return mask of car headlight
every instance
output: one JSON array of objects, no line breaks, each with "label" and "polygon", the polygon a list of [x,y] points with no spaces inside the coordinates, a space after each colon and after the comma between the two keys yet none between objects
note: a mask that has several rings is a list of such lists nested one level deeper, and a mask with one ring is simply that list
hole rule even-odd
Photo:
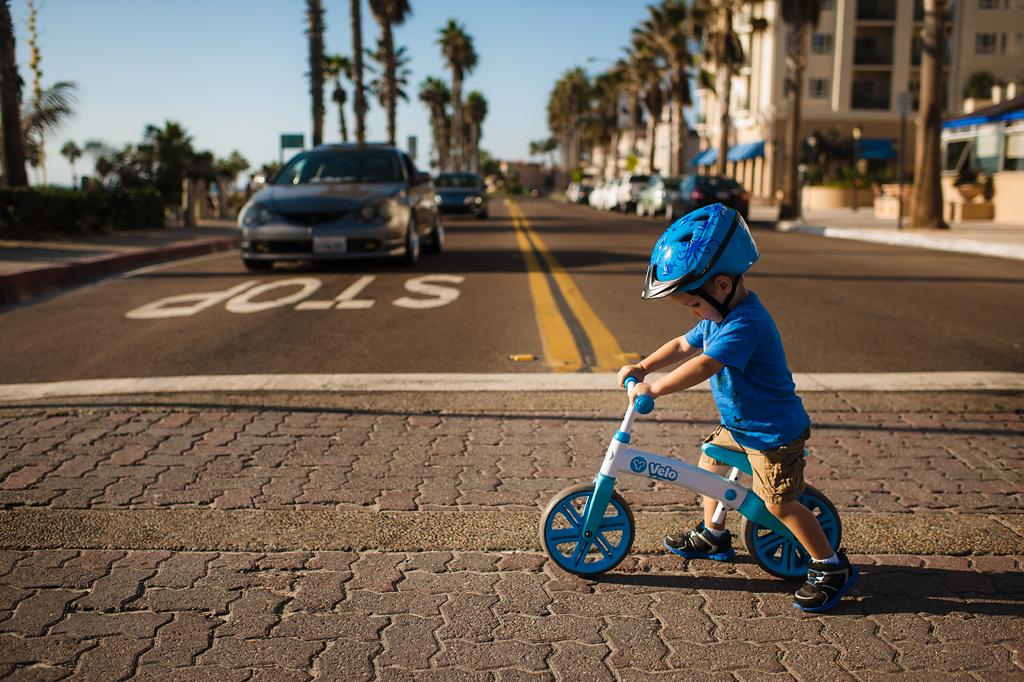
[{"label": "car headlight", "polygon": [[256,227],[264,225],[270,222],[273,218],[273,214],[264,207],[257,204],[254,204],[246,209],[242,217],[242,224],[248,227]]},{"label": "car headlight", "polygon": [[474,198],[474,203],[479,204],[477,205],[482,204],[483,200],[484,199],[480,196],[478,196]]},{"label": "car headlight", "polygon": [[375,221],[386,222],[396,214],[396,201],[389,199],[385,199],[367,204],[360,208],[357,214],[357,221],[361,223],[370,223]]}]

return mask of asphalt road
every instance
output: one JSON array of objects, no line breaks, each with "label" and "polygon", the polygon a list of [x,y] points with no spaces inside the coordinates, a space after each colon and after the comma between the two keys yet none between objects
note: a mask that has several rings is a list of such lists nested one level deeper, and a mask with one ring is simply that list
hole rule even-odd
[{"label": "asphalt road", "polygon": [[[508,206],[493,201],[490,220],[448,218],[446,252],[425,257],[415,269],[379,263],[322,267],[280,264],[271,272],[247,272],[234,251],[150,268],[5,312],[0,318],[0,375],[6,384],[101,378],[258,373],[493,372],[607,371],[622,361],[615,353],[644,355],[693,326],[694,320],[669,300],[643,302],[639,297],[649,251],[666,224],[662,221],[602,212],[547,200],[523,200],[513,219]],[[777,233],[753,224],[762,256],[747,280],[778,321],[793,372],[1024,371],[1024,319],[1009,312],[1024,309],[1024,273],[1016,261],[837,240],[810,235]],[[559,343],[579,352],[580,366],[551,361]],[[539,312],[545,281],[554,312]],[[512,362],[513,355],[535,355],[535,361]]]}]

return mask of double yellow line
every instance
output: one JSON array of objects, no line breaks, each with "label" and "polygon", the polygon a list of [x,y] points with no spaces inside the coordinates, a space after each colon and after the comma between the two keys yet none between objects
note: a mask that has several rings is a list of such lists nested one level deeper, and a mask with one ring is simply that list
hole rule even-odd
[{"label": "double yellow line", "polygon": [[[583,297],[570,276],[561,266],[539,236],[531,227],[525,215],[515,202],[508,202],[518,244],[525,260],[542,342],[545,362],[556,372],[576,372],[581,371],[616,372],[625,361],[623,352],[612,335]],[[570,315],[560,306],[549,281],[549,274],[566,306]],[[542,268],[538,255],[542,258],[547,269]]]}]

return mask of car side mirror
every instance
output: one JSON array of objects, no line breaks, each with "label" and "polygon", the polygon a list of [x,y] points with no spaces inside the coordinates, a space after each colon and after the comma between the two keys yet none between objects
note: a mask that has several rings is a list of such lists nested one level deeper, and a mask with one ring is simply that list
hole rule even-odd
[{"label": "car side mirror", "polygon": [[424,184],[430,182],[430,174],[427,172],[422,172],[417,172],[417,173],[414,179],[414,184]]}]

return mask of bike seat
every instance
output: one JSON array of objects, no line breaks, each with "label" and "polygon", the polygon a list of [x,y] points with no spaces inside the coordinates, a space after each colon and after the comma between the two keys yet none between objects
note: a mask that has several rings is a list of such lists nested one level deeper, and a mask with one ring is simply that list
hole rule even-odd
[{"label": "bike seat", "polygon": [[725,449],[709,443],[704,443],[702,447],[703,452],[708,456],[727,465],[734,467],[747,474],[752,476],[752,468],[746,453]]}]

